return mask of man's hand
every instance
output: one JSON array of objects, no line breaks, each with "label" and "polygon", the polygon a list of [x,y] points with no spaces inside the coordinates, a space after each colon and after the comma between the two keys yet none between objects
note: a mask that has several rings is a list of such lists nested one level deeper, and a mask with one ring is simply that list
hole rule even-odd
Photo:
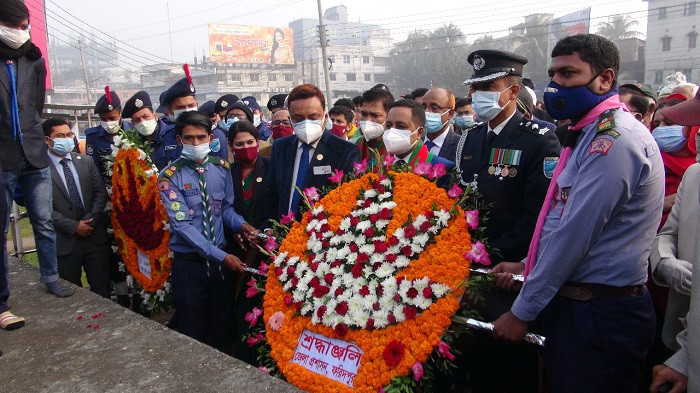
[{"label": "man's hand", "polygon": [[89,219],[85,220],[80,220],[77,228],[76,229],[76,235],[83,238],[90,236],[94,229],[93,227],[88,224],[93,221],[93,217]]},{"label": "man's hand", "polygon": [[228,254],[224,259],[223,263],[230,269],[235,272],[242,273],[245,265],[243,264],[239,258],[231,254]]},{"label": "man's hand", "polygon": [[672,258],[663,258],[659,263],[655,270],[655,274],[661,277],[669,287],[679,293],[684,294],[689,296],[691,292],[692,276],[692,264],[688,261]]},{"label": "man's hand", "polygon": [[241,226],[241,231],[243,236],[247,240],[252,243],[260,243],[261,239],[257,238],[257,234],[261,232],[251,225],[246,223]]},{"label": "man's hand", "polygon": [[650,389],[650,393],[658,393],[660,392],[659,388],[666,383],[671,383],[672,386],[671,390],[667,390],[668,393],[678,393],[685,392],[687,389],[688,377],[665,365],[658,365],[653,368],[653,380]]},{"label": "man's hand", "polygon": [[505,290],[515,292],[520,290],[522,283],[513,279],[513,274],[522,274],[524,271],[524,263],[518,262],[501,262],[490,271],[495,275],[495,284],[496,286]]},{"label": "man's hand", "polygon": [[247,249],[243,236],[239,233],[234,233],[234,235],[233,235],[236,242],[242,250],[246,251]]},{"label": "man's hand", "polygon": [[494,338],[507,341],[516,342],[521,342],[527,333],[528,323],[519,319],[509,311],[500,316],[493,324],[494,326],[493,334]]},{"label": "man's hand", "polygon": [[670,213],[675,202],[677,195],[677,193],[675,193],[664,197],[663,208],[663,209],[662,213],[665,214]]}]

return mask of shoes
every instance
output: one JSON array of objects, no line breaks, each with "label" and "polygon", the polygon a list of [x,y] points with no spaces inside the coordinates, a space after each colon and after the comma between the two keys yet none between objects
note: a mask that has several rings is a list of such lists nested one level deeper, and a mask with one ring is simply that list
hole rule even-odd
[{"label": "shoes", "polygon": [[129,295],[117,295],[117,303],[121,306],[127,308],[131,308],[131,300],[129,297]]},{"label": "shoes", "polygon": [[19,329],[25,325],[25,318],[16,316],[8,311],[0,314],[0,328],[10,331],[11,330]]},{"label": "shoes", "polygon": [[74,290],[71,288],[63,285],[57,280],[51,283],[46,283],[47,288],[51,293],[60,298],[64,298],[72,296],[74,294]]}]

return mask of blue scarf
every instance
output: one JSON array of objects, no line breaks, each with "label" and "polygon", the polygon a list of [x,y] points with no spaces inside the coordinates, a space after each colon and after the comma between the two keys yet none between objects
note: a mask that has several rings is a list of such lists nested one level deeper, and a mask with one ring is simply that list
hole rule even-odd
[{"label": "blue scarf", "polygon": [[13,65],[13,61],[7,59],[6,64],[7,72],[9,76],[11,96],[11,110],[12,124],[13,136],[15,141],[19,141],[20,144],[23,144],[23,140],[22,135],[20,122],[18,104],[17,89],[16,78],[14,72]]}]

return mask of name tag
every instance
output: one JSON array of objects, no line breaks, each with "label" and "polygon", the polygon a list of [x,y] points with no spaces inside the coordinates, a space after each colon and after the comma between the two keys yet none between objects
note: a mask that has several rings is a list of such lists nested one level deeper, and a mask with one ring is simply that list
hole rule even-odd
[{"label": "name tag", "polygon": [[164,149],[164,150],[168,151],[171,150],[175,150],[177,149],[177,145],[166,145]]},{"label": "name tag", "polygon": [[330,175],[331,173],[331,166],[329,165],[325,166],[315,166],[313,167],[313,171],[314,175]]}]

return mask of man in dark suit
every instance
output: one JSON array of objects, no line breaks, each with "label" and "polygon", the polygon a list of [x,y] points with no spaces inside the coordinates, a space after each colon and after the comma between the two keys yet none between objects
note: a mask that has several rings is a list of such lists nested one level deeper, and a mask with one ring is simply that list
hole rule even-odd
[{"label": "man in dark suit", "polygon": [[450,121],[455,112],[455,96],[451,91],[438,87],[433,87],[425,93],[420,104],[426,113],[424,143],[430,152],[441,157],[453,162],[456,160],[456,153],[457,147],[460,137],[453,130]]},{"label": "man in dark suit", "polygon": [[13,200],[13,192],[19,184],[24,198],[35,238],[41,280],[50,292],[59,297],[67,297],[73,295],[74,290],[59,283],[56,256],[56,239],[51,214],[51,176],[48,168],[50,161],[47,156],[41,128],[41,118],[45,97],[45,88],[46,66],[40,50],[30,42],[29,25],[29,12],[24,2],[16,0],[7,0],[0,3],[0,25],[10,30],[13,34],[0,33],[0,109],[0,163],[4,172],[6,201],[8,206],[7,213],[3,219],[8,220]]},{"label": "man in dark suit", "polygon": [[43,123],[43,129],[50,159],[52,163],[50,167],[53,184],[53,211],[52,216],[56,230],[58,269],[60,277],[76,285],[81,286],[82,269],[84,269],[91,291],[106,298],[110,298],[109,247],[103,213],[107,199],[107,193],[99,171],[93,160],[88,156],[72,152],[74,145],[74,136],[66,120],[50,118]]},{"label": "man in dark suit", "polygon": [[308,84],[295,87],[287,98],[290,117],[295,134],[275,141],[272,148],[269,181],[264,203],[266,219],[277,220],[290,211],[298,213],[301,196],[296,190],[295,186],[302,190],[312,187],[320,188],[331,185],[330,177],[336,169],[348,173],[353,171],[353,163],[360,161],[360,149],[351,143],[338,138],[328,131],[324,131],[328,116],[325,112],[325,97],[318,87]]},{"label": "man in dark suit", "polygon": [[[477,175],[478,188],[487,203],[493,204],[485,230],[490,246],[500,251],[500,255],[491,255],[492,262],[519,261],[526,257],[531,238],[560,152],[560,145],[552,129],[540,121],[524,119],[518,111],[516,102],[521,86],[522,69],[527,59],[515,54],[501,51],[479,50],[470,54],[467,61],[474,66],[474,76],[463,83],[473,86],[472,106],[481,124],[462,135],[458,152],[462,184],[468,184]],[[490,334],[480,334],[476,332],[469,349],[469,371],[473,392],[538,392],[537,355],[535,350],[521,346],[493,342]],[[486,321],[494,320],[509,309],[515,297],[504,291],[490,292],[486,307],[479,310]]]}]

